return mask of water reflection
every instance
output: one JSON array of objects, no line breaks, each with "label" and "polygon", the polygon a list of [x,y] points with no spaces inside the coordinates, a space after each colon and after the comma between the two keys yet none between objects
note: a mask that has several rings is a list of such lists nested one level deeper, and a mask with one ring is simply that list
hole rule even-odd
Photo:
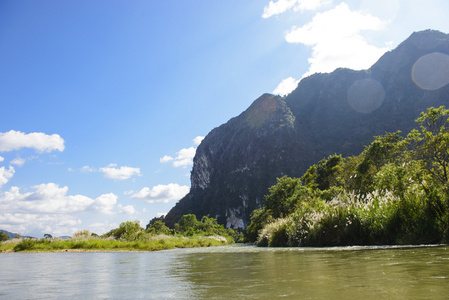
[{"label": "water reflection", "polygon": [[369,113],[375,110],[380,107],[384,100],[385,96],[385,91],[382,85],[377,81],[373,79],[369,78],[364,79],[355,81],[348,90],[348,96],[347,100],[352,109],[358,112],[365,113]]},{"label": "water reflection", "polygon": [[416,61],[412,68],[412,79],[416,85],[425,90],[435,90],[441,88],[449,83],[449,56],[446,54],[438,52],[434,52],[423,56]]},{"label": "water reflection", "polygon": [[446,299],[449,292],[449,247],[400,249],[389,248],[383,249],[356,247],[349,248],[289,249],[256,248],[249,246],[232,246],[197,249],[184,249],[145,253],[63,253],[41,254],[0,254],[0,264],[2,268],[0,275],[0,298],[9,299],[171,299],[270,299],[282,297],[293,299]]},{"label": "water reflection", "polygon": [[2,268],[0,275],[0,298],[11,299],[131,299],[190,299],[190,283],[181,276],[173,276],[170,268],[176,268],[176,263],[173,262],[173,255],[169,252],[151,252],[149,253],[37,253],[27,254],[17,253],[0,255],[0,264]]},{"label": "water reflection", "polygon": [[239,298],[270,299],[285,297],[295,299],[424,299],[445,299],[449,291],[449,254],[447,248],[412,249],[390,249],[350,250],[341,251],[334,249],[305,250],[295,249],[272,249],[252,251],[239,251],[204,253],[200,256],[194,255],[182,255],[176,258],[182,268],[176,271],[186,275],[186,279],[193,283],[193,294],[196,298],[207,299]]}]

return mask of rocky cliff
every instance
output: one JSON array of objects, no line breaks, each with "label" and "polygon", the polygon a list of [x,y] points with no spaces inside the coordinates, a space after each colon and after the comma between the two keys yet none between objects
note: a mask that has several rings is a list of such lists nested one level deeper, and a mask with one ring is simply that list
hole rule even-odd
[{"label": "rocky cliff", "polygon": [[399,130],[406,132],[415,127],[415,121],[420,112],[431,106],[449,105],[449,55],[449,35],[436,31],[429,30],[414,33],[394,50],[385,54],[370,69],[361,71],[338,69],[331,73],[313,75],[302,80],[290,95],[283,97],[265,94],[255,100],[246,111],[210,132],[198,147],[191,176],[191,191],[173,207],[166,217],[167,225],[173,225],[183,214],[192,213],[198,216],[209,215],[228,227],[244,229],[250,221],[250,214],[254,209],[262,206],[269,187],[276,183],[276,178],[286,175],[294,177],[301,176],[309,166],[334,153],[346,156],[358,154],[371,142],[373,136]]}]

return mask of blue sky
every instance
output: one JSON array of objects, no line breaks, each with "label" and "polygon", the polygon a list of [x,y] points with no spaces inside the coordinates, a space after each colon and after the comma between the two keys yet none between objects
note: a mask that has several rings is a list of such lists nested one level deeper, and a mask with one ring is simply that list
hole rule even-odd
[{"label": "blue sky", "polygon": [[3,0],[0,4],[0,229],[41,237],[45,233],[59,236],[85,229],[101,234],[128,220],[140,220],[143,227],[153,217],[166,212],[189,190],[193,155],[198,144],[207,133],[243,111],[260,95],[267,92],[286,94],[305,76],[318,72],[330,72],[337,67],[368,68],[385,52],[395,47],[413,32],[430,28],[449,33],[449,2],[445,0],[412,1],[408,0],[337,1],[333,0],[225,1],[45,1],[41,0],[23,1]]}]

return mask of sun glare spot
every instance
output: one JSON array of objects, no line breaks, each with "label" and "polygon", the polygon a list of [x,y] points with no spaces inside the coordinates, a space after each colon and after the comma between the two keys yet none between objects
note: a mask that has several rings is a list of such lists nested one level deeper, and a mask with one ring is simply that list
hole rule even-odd
[{"label": "sun glare spot", "polygon": [[412,68],[412,79],[416,85],[422,89],[427,90],[435,90],[441,88],[449,83],[449,55],[439,52],[435,52],[428,54],[421,57],[416,61]]},{"label": "sun glare spot", "polygon": [[370,78],[365,78],[367,79],[358,80],[354,82],[348,90],[348,95],[347,100],[352,109],[358,112],[365,113],[369,113],[375,110],[380,107],[384,100],[385,96],[385,92],[382,84],[375,80]]}]

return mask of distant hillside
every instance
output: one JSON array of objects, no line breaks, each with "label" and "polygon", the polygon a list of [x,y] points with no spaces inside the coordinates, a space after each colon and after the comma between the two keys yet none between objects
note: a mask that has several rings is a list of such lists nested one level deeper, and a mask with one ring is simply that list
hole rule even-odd
[{"label": "distant hillside", "polygon": [[0,232],[2,232],[6,233],[9,237],[11,239],[15,238],[17,236],[21,236],[18,234],[14,233],[4,230],[0,230]]},{"label": "distant hillside", "polygon": [[191,176],[191,191],[173,207],[166,217],[167,224],[172,225],[184,214],[192,213],[198,216],[209,215],[228,227],[244,229],[249,223],[251,211],[262,206],[269,187],[276,183],[276,178],[285,175],[296,177],[301,176],[309,166],[330,155],[336,153],[346,156],[359,154],[372,140],[373,136],[400,130],[406,132],[415,127],[415,120],[427,107],[445,105],[449,108],[449,86],[443,84],[449,75],[436,73],[441,62],[449,65],[447,56],[441,53],[449,53],[449,35],[431,30],[414,33],[395,49],[385,54],[368,70],[357,71],[346,69],[338,69],[331,73],[313,75],[302,80],[290,95],[283,97],[266,94],[258,98],[246,111],[210,132],[198,147]]}]

